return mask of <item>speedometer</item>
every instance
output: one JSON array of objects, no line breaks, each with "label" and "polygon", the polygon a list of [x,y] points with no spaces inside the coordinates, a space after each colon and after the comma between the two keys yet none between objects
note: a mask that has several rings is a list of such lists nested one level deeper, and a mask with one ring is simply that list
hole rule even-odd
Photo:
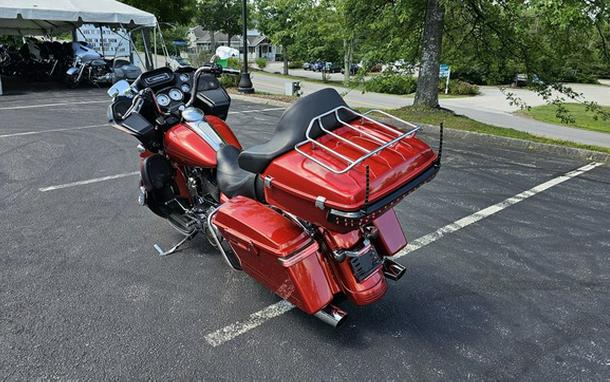
[{"label": "speedometer", "polygon": [[165,94],[158,94],[156,98],[159,105],[159,106],[166,107],[171,103],[170,97],[169,97]]},{"label": "speedometer", "polygon": [[189,85],[185,83],[186,84],[182,84],[180,90],[184,93],[189,93],[191,88],[190,87]]},{"label": "speedometer", "polygon": [[168,94],[171,99],[175,101],[181,101],[183,98],[183,94],[179,89],[173,88],[175,89],[171,89]]},{"label": "speedometer", "polygon": [[186,73],[181,73],[179,77],[180,81],[185,82],[187,82],[190,78],[190,76]]}]

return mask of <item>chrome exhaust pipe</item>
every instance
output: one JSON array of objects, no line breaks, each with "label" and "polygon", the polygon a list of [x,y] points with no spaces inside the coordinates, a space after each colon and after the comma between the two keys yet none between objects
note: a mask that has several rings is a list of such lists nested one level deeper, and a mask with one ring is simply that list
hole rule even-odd
[{"label": "chrome exhaust pipe", "polygon": [[336,328],[343,324],[343,323],[347,317],[347,313],[341,309],[331,304],[329,304],[321,310],[313,315],[318,318],[325,323],[330,325]]},{"label": "chrome exhaust pipe", "polygon": [[402,278],[406,271],[406,267],[388,258],[384,258],[383,270],[385,277],[394,281],[397,281]]}]

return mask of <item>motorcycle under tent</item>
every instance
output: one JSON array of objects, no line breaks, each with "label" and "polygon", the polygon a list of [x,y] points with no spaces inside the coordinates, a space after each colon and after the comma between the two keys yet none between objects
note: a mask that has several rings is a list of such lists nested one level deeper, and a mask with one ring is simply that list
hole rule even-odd
[{"label": "motorcycle under tent", "polygon": [[[114,0],[0,0],[0,35],[29,36],[49,35],[74,31],[84,24],[91,24],[122,28],[132,31],[141,29],[144,37],[147,69],[152,66],[149,43],[148,31],[154,30],[154,43],[156,52],[156,38],[159,25],[154,15]],[[0,75],[0,96],[2,93],[2,84]],[[162,40],[162,47],[166,49]]]}]

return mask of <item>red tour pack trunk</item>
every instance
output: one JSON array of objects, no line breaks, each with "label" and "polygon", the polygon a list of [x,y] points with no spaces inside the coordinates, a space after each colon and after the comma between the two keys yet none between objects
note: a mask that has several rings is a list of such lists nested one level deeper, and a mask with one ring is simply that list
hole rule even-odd
[{"label": "red tour pack trunk", "polygon": [[[265,180],[265,197],[268,203],[290,212],[310,222],[338,232],[348,232],[381,216],[408,194],[434,177],[440,166],[440,158],[429,146],[413,134],[400,137],[405,132],[363,117],[355,119],[315,139],[306,140],[297,146],[297,150],[290,151],[273,160],[262,175]],[[342,172],[350,162],[358,162],[346,171]]]},{"label": "red tour pack trunk", "polygon": [[223,236],[230,244],[240,261],[244,271],[281,297],[289,301],[308,314],[314,314],[331,302],[338,288],[329,276],[330,271],[319,249],[318,244],[307,235],[299,225],[269,207],[249,198],[237,196],[222,205],[213,218],[213,223],[221,232]]}]

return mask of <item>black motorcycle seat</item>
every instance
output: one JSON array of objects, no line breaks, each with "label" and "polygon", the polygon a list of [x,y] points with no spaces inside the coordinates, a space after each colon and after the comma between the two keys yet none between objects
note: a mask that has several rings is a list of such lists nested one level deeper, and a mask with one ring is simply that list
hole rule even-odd
[{"label": "black motorcycle seat", "polygon": [[[318,116],[341,106],[348,106],[335,89],[326,88],[302,98],[284,112],[278,123],[273,137],[266,143],[254,146],[243,151],[239,156],[239,166],[243,169],[253,173],[262,173],[273,160],[281,155],[294,149],[295,145],[305,140],[306,131],[311,121]],[[325,128],[333,130],[341,126],[333,114],[322,119]],[[343,121],[350,122],[358,117],[346,110],[342,110],[338,113]],[[316,138],[323,133],[317,125],[312,128],[312,138]]]},{"label": "black motorcycle seat", "polygon": [[225,145],[218,150],[217,155],[217,183],[220,191],[229,197],[244,196],[257,200],[264,201],[263,191],[257,174],[244,170],[239,166],[238,161],[240,150],[232,145]]}]

